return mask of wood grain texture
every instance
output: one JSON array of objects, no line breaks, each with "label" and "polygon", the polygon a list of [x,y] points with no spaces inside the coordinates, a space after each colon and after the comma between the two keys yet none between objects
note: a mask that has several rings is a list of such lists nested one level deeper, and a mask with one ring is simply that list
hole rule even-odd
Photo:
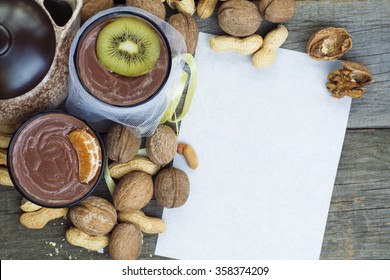
[{"label": "wood grain texture", "polygon": [[390,259],[390,253],[390,135],[390,129],[380,130],[351,130],[347,132],[334,189],[321,255],[322,259]]},{"label": "wood grain texture", "polygon": [[[307,40],[316,31],[328,26],[345,27],[353,37],[353,48],[343,59],[353,60],[366,64],[373,73],[375,82],[367,87],[366,95],[361,99],[353,101],[348,127],[331,203],[321,255],[321,259],[390,259],[390,129],[390,82],[389,78],[390,58],[390,0],[355,0],[351,1],[314,0],[310,1],[297,1],[297,15],[285,24],[291,33],[283,47],[289,49],[305,52]],[[107,250],[102,254],[70,245],[64,240],[64,234],[70,223],[69,219],[60,219],[52,221],[42,230],[30,230],[19,224],[18,219],[21,213],[19,206],[21,196],[13,189],[0,186],[0,259],[108,259]],[[195,16],[201,31],[214,34],[224,34],[218,26],[216,11],[210,19],[202,20]],[[141,259],[161,259],[154,252],[157,235],[145,235]],[[146,213],[152,216],[160,217],[163,209],[153,201],[145,209]],[[110,198],[103,181],[94,194],[106,198]],[[264,35],[276,25],[264,22],[257,33]],[[168,16],[177,12],[167,8]]]}]

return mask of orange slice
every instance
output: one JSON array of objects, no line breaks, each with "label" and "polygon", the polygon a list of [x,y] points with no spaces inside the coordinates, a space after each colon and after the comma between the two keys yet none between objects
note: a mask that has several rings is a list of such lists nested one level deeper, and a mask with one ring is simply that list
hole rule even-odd
[{"label": "orange slice", "polygon": [[79,172],[78,176],[80,182],[84,183],[88,183],[95,177],[99,170],[102,161],[102,157],[99,143],[97,139],[85,130],[76,130],[71,132],[68,136],[70,141],[75,149],[78,157],[79,163]]}]

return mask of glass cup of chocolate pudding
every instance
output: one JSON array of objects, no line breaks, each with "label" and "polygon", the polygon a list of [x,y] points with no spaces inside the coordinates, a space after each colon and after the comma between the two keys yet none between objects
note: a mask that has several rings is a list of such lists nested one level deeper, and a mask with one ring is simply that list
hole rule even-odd
[{"label": "glass cup of chocolate pudding", "polygon": [[8,151],[7,162],[11,179],[16,189],[28,200],[43,207],[58,208],[67,207],[77,204],[93,192],[97,185],[103,173],[104,152],[102,141],[98,133],[84,121],[73,115],[59,111],[54,111],[37,114],[22,124],[12,138]]},{"label": "glass cup of chocolate pudding", "polygon": [[[144,15],[133,12],[115,12],[101,17],[92,23],[89,27],[85,29],[78,42],[76,53],[74,60],[76,66],[76,70],[82,85],[87,92],[96,98],[105,103],[118,107],[130,107],[139,105],[149,101],[155,97],[161,90],[167,82],[171,70],[172,58],[171,51],[168,40],[158,25]],[[160,55],[154,68],[144,74],[137,76],[128,76],[119,74],[103,65],[99,59],[97,53],[97,42],[99,34],[105,27],[114,21],[123,18],[130,18],[135,19],[144,23],[157,34],[160,46]]]}]

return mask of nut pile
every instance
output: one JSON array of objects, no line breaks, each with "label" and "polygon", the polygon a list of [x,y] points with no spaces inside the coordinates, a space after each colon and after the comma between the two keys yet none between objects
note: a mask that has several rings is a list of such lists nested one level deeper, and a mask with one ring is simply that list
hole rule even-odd
[{"label": "nut pile", "polygon": [[214,51],[222,53],[233,51],[242,55],[252,55],[252,63],[255,68],[264,68],[270,66],[276,59],[276,51],[286,40],[288,36],[288,29],[283,25],[279,24],[276,29],[271,31],[263,38],[256,33],[263,21],[275,23],[282,23],[292,18],[295,14],[296,4],[295,0],[261,0],[258,6],[252,2],[245,0],[230,0],[224,2],[218,10],[218,22],[220,27],[227,35],[217,36],[210,38],[210,46]]},{"label": "nut pile", "polygon": [[[288,29],[281,24],[293,18],[296,12],[296,0],[260,0],[258,5],[249,0],[201,0],[197,1],[191,0],[150,0],[146,1],[126,0],[126,5],[132,6],[143,9],[165,20],[166,14],[166,6],[179,12],[166,20],[184,36],[188,52],[194,54],[198,41],[199,30],[194,16],[195,12],[200,20],[207,19],[216,12],[219,26],[226,34],[219,36],[213,36],[210,40],[210,48],[219,53],[235,52],[241,55],[252,55],[252,63],[255,68],[264,68],[269,66],[275,61],[278,48],[282,46],[288,36]],[[321,30],[312,35],[307,44],[307,52],[310,57],[317,60],[332,60],[340,58],[352,48],[352,39],[350,34],[343,28],[328,27]],[[334,81],[340,79],[341,68],[338,73],[330,73],[327,87],[333,97],[340,98],[344,96],[349,96],[355,98],[364,96],[364,86],[372,81],[372,77],[369,82],[363,84],[354,80],[351,75],[343,75],[342,83]],[[265,35],[264,39],[256,33],[264,21],[279,24],[276,28]],[[96,9],[102,9],[103,2],[111,2],[108,0],[99,0],[96,5]],[[368,74],[372,76],[369,70],[362,64]],[[89,6],[91,1],[86,1],[84,5]]]},{"label": "nut pile", "polygon": [[7,166],[7,150],[9,146],[13,133],[16,131],[20,124],[1,124],[0,127],[0,185],[3,186],[13,187],[13,184],[10,177]]},{"label": "nut pile", "polygon": [[142,209],[155,197],[158,204],[163,207],[172,208],[180,207],[187,201],[190,191],[190,183],[187,174],[182,170],[169,166],[177,152],[183,155],[187,160],[191,168],[196,168],[198,164],[197,156],[192,146],[185,144],[178,145],[177,136],[173,129],[167,125],[159,125],[155,133],[146,139],[145,144],[147,156],[136,156],[141,146],[141,139],[132,131],[118,124],[112,126],[106,135],[105,140],[106,151],[112,161],[108,170],[111,176],[118,180],[112,196],[112,202],[104,198],[92,195],[70,208],[45,208],[23,199],[20,207],[24,213],[19,218],[20,223],[30,229],[42,229],[49,221],[69,215],[71,225],[65,234],[65,238],[70,244],[90,250],[102,252],[106,246],[112,259],[130,260],[139,258],[142,251],[143,233],[150,234],[159,234],[165,232],[167,226],[162,219],[145,215]]},{"label": "nut pile", "polygon": [[[207,19],[216,12],[219,26],[227,35],[218,36],[211,38],[210,44],[211,48],[217,52],[226,52],[233,51],[243,55],[250,55],[255,54],[252,61],[255,68],[263,68],[272,64],[275,59],[276,51],[284,42],[288,35],[287,29],[283,26],[279,26],[268,35],[267,39],[263,40],[261,36],[256,33],[263,21],[275,23],[282,23],[292,18],[295,14],[296,4],[296,0],[263,0],[257,5],[249,0],[234,0],[224,1],[220,6],[217,0],[200,0],[196,2],[193,0],[149,0],[145,1],[133,0],[126,0],[126,5],[142,9],[164,20],[166,19],[166,7],[178,11],[166,21],[183,35],[189,53],[194,54],[197,47],[199,31],[197,22],[194,18],[195,12],[200,20]],[[103,10],[103,2],[110,2],[106,0],[96,1],[95,10],[89,14],[95,14],[97,10]],[[88,7],[88,10],[92,10],[88,1],[83,5]]]},{"label": "nut pile", "polygon": [[[96,251],[100,251],[107,247],[110,255],[114,259],[136,259],[141,255],[143,234],[157,234],[165,232],[167,225],[159,218],[146,216],[142,209],[154,198],[160,206],[170,208],[180,207],[186,203],[190,192],[190,183],[187,174],[182,170],[169,166],[177,152],[184,156],[190,168],[196,169],[200,163],[192,146],[178,142],[176,133],[168,125],[160,125],[154,134],[145,140],[146,156],[137,155],[142,145],[142,140],[137,133],[117,124],[108,131],[105,140],[105,145],[108,158],[112,161],[108,167],[111,177],[119,181],[113,192],[112,201],[96,196],[90,196],[78,204],[69,208],[44,208],[23,198],[20,207],[23,212],[19,219],[20,223],[30,229],[42,229],[49,221],[69,215],[72,225],[65,233],[66,240],[73,245]],[[263,68],[272,64],[276,58],[277,49],[281,47],[288,37],[288,30],[282,23],[294,17],[296,6],[296,0],[261,0],[258,5],[246,0],[229,0],[222,3],[217,11],[218,25],[227,35],[211,37],[209,46],[216,52],[235,52],[241,55],[252,55],[252,65],[257,68]],[[166,19],[166,6],[179,12],[166,20],[184,36],[188,52],[195,53],[199,32],[194,16],[195,11],[200,19],[206,19],[215,12],[219,0],[199,0],[196,5],[194,0],[166,0],[166,5],[161,0],[125,0],[127,5],[143,9],[162,19]],[[329,74],[327,86],[333,97],[340,98],[347,96],[354,98],[363,97],[365,85],[371,83],[373,79],[370,70],[360,63],[345,61],[342,68]],[[312,35],[307,44],[307,52],[310,57],[317,60],[334,60],[340,58],[352,48],[352,37],[345,29],[330,27],[319,31]],[[7,149],[12,135],[19,125],[0,125],[0,185],[13,186],[7,167]],[[85,0],[81,12],[82,22],[98,12],[113,6],[114,1],[110,0],[89,1]],[[257,32],[263,21],[280,24],[263,38]]]},{"label": "nut pile", "polygon": [[[345,96],[348,96],[352,98],[361,98],[364,94],[365,85],[372,83],[373,79],[371,72],[366,66],[360,63],[349,61],[342,61],[343,68],[332,72],[328,76],[329,83],[328,81],[326,85],[331,94],[331,96],[339,99]],[[318,61],[335,60],[340,58],[352,48],[352,37],[345,29],[341,28],[327,27],[313,34],[310,38],[307,45],[307,52],[310,57]]]}]

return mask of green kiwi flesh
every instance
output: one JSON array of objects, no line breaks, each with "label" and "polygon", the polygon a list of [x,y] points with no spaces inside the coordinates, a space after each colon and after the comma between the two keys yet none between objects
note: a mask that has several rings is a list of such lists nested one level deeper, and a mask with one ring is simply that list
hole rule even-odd
[{"label": "green kiwi flesh", "polygon": [[159,37],[156,31],[146,23],[140,19],[128,17],[123,17],[115,20],[106,25],[98,34],[96,45],[96,54],[100,62],[104,67],[113,72],[128,77],[137,77],[148,73],[155,67],[160,56],[160,42]]}]

